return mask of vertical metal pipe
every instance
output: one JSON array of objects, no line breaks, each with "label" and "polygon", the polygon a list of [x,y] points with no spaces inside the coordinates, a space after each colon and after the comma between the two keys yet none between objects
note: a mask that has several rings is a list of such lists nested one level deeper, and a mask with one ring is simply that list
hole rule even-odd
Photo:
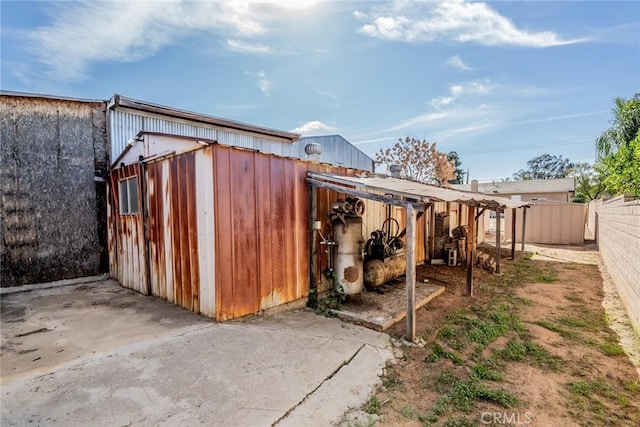
[{"label": "vertical metal pipe", "polygon": [[315,222],[317,218],[317,189],[315,186],[308,184],[308,215],[309,219],[308,224],[309,233],[308,237],[309,241],[309,289],[308,306],[315,309],[317,307],[318,289],[316,275],[317,264],[316,253],[316,233],[314,227]]},{"label": "vertical metal pipe", "polygon": [[415,292],[416,270],[416,258],[415,254],[416,244],[416,213],[413,205],[409,204],[406,209],[406,223],[407,227],[406,240],[406,300],[407,305],[406,309],[407,329],[406,333],[407,339],[412,343],[415,339]]}]

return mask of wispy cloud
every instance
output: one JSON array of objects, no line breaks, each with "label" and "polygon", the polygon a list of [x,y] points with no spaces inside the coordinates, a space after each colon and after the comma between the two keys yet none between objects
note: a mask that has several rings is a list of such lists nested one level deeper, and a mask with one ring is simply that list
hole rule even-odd
[{"label": "wispy cloud", "polygon": [[251,43],[240,40],[234,39],[227,39],[224,44],[229,50],[241,53],[258,54],[274,54],[273,50],[268,46],[261,44]]},{"label": "wispy cloud", "polygon": [[492,9],[488,4],[481,2],[469,2],[462,0],[443,0],[427,2],[411,2],[397,0],[392,4],[385,4],[381,6],[374,6],[369,13],[358,11],[354,14],[355,18],[370,21],[360,27],[359,31],[368,36],[385,40],[409,42],[429,42],[443,39],[466,43],[473,43],[490,46],[518,46],[540,48],[571,44],[585,41],[587,39],[565,39],[552,31],[531,32],[517,28],[513,22]]},{"label": "wispy cloud", "polygon": [[298,133],[307,136],[316,135],[324,133],[333,132],[337,131],[336,127],[329,125],[321,121],[316,120],[307,122],[300,126],[294,129],[290,130],[290,132]]},{"label": "wispy cloud", "polygon": [[268,50],[265,46],[248,44],[237,39],[257,36],[266,33],[265,21],[249,1],[237,1],[193,2],[184,0],[144,2],[135,1],[115,2],[82,0],[77,2],[60,2],[52,5],[52,23],[36,29],[27,36],[30,49],[46,67],[46,72],[54,79],[66,81],[77,81],[86,78],[90,65],[100,62],[133,62],[153,55],[163,47],[174,43],[185,37],[202,32],[221,34],[232,37],[226,47],[235,50]]},{"label": "wispy cloud", "polygon": [[256,84],[260,90],[264,95],[268,97],[271,95],[271,91],[274,84],[271,80],[268,79],[266,74],[263,70],[253,74],[257,77]]},{"label": "wispy cloud", "polygon": [[473,69],[467,65],[458,54],[447,59],[446,63],[451,66],[458,69],[466,71],[469,71]]},{"label": "wispy cloud", "polygon": [[339,96],[336,94],[332,92],[324,90],[322,90],[316,87],[313,88],[313,89],[315,93],[324,97],[334,99],[339,99]]},{"label": "wispy cloud", "polygon": [[461,97],[471,95],[486,95],[493,91],[497,86],[497,85],[488,80],[476,80],[452,85],[449,88],[449,95],[433,99],[429,102],[434,108],[439,109],[443,107],[448,106]]}]

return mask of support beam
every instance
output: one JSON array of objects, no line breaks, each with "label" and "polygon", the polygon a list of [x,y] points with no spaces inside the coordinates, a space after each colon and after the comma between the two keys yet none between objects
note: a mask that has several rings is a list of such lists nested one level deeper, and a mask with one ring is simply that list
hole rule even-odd
[{"label": "support beam", "polygon": [[516,208],[512,208],[512,212],[511,231],[511,260],[515,260],[516,235]]},{"label": "support beam", "polygon": [[468,221],[467,246],[467,259],[466,292],[468,296],[473,296],[473,267],[475,255],[475,240],[476,228],[475,219],[475,206],[468,206]]},{"label": "support beam", "polygon": [[501,220],[502,210],[497,208],[496,213],[496,241],[495,264],[496,262],[495,271],[496,274],[500,274],[501,264],[500,266],[501,260],[501,227],[502,225]]},{"label": "support beam", "polygon": [[525,238],[526,218],[526,214],[527,208],[525,205],[523,208],[523,212],[522,231],[521,250],[522,251],[526,250],[525,249]]},{"label": "support beam", "polygon": [[406,334],[406,339],[411,342],[415,341],[415,293],[416,271],[416,212],[412,205],[408,205],[406,209],[406,222],[407,226],[406,241],[406,301],[407,305],[406,310],[407,327]]},{"label": "support beam", "polygon": [[435,253],[435,222],[436,218],[435,209],[435,203],[430,203],[430,210],[429,233],[429,252],[428,257],[430,261],[434,259]]},{"label": "support beam", "polygon": [[315,186],[308,184],[309,195],[308,204],[309,230],[309,234],[308,238],[309,242],[309,296],[307,305],[312,308],[317,308],[318,296],[318,290],[316,274],[317,268],[317,259],[316,254],[317,250],[316,241],[316,231],[314,228],[315,221],[317,220],[317,189]]}]

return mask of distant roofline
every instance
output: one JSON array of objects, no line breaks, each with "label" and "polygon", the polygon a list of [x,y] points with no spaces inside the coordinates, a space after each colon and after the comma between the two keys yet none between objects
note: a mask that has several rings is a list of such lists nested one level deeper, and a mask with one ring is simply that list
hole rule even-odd
[{"label": "distant roofline", "polygon": [[251,132],[268,136],[283,138],[293,142],[300,140],[300,135],[295,133],[277,130],[226,119],[219,118],[202,114],[151,103],[130,98],[115,94],[108,102],[107,108],[113,110],[119,107],[127,108],[150,113],[154,113],[166,116],[194,121],[241,131]]},{"label": "distant roofline", "polygon": [[369,159],[373,162],[375,163],[375,159],[371,157],[342,135],[338,134],[330,134],[326,135],[301,136],[300,140],[314,138],[333,137],[338,137],[344,140],[345,141],[359,152]]},{"label": "distant roofline", "polygon": [[108,101],[101,99],[95,99],[77,98],[62,96],[42,94],[23,92],[7,90],[0,90],[0,96],[9,96],[18,97],[33,98],[46,99],[66,101],[81,102],[88,103],[105,103]]}]

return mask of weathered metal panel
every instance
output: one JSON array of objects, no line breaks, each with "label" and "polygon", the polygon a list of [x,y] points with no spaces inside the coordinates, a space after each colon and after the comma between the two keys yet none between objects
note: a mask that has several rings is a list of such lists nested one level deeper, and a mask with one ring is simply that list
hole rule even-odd
[{"label": "weathered metal panel", "polygon": [[199,271],[200,313],[210,317],[215,317],[216,313],[215,308],[215,231],[214,200],[213,153],[212,147],[195,151],[195,165],[198,184],[196,188],[196,205],[198,245],[197,249],[198,253]]},{"label": "weathered metal panel", "polygon": [[227,129],[204,123],[200,123],[122,108],[109,111],[109,116],[112,144],[112,159],[116,159],[126,147],[129,141],[137,136],[139,132],[144,131],[215,140],[224,145],[259,151],[263,153],[296,158],[304,160],[308,158],[303,148],[310,142],[317,141],[323,145],[323,153],[320,161],[326,163],[362,170],[373,171],[374,167],[372,159],[339,135],[308,138],[292,143],[288,140],[268,137],[250,133]]},{"label": "weathered metal panel", "polygon": [[196,200],[196,184],[195,155],[192,151],[169,159],[171,179],[171,211],[170,215],[171,221],[170,227],[172,232],[173,266],[174,277],[173,288],[175,301],[178,305],[193,311],[199,312],[199,272]]},{"label": "weathered metal panel", "polygon": [[214,146],[214,155],[216,231],[216,289],[217,319],[224,320],[252,313],[302,298],[308,294],[308,216],[306,179],[307,163],[299,161],[221,146]]},{"label": "weathered metal panel", "polygon": [[137,214],[120,214],[119,199],[119,180],[138,176],[138,194],[141,195],[141,177],[139,164],[134,164],[111,170],[111,196],[110,203],[114,204],[110,214],[116,217],[112,222],[117,232],[114,243],[116,254],[114,259],[117,264],[115,269],[111,269],[111,275],[118,279],[122,286],[147,295],[149,291],[146,269],[146,251],[143,222],[141,211]]},{"label": "weathered metal panel", "polygon": [[[160,163],[162,166],[161,170],[162,182],[161,193],[158,194],[161,198],[162,209],[161,211],[163,220],[157,224],[163,227],[163,236],[158,235],[158,247],[162,246],[164,250],[164,255],[165,281],[164,292],[160,289],[160,296],[164,297],[170,302],[175,302],[174,283],[174,275],[173,264],[174,250],[171,243],[173,240],[173,231],[171,227],[172,221],[171,203],[170,205],[172,187],[170,177],[170,162],[165,160]],[[162,263],[157,267],[162,269]],[[164,236],[164,240],[160,239]]]},{"label": "weathered metal panel", "polygon": [[374,172],[374,164],[373,159],[368,156],[344,138],[339,135],[328,135],[324,136],[303,137],[298,141],[291,145],[291,151],[288,155],[306,160],[307,156],[304,150],[306,145],[310,143],[319,143],[322,147],[322,153],[320,157],[321,162],[353,169]]}]

